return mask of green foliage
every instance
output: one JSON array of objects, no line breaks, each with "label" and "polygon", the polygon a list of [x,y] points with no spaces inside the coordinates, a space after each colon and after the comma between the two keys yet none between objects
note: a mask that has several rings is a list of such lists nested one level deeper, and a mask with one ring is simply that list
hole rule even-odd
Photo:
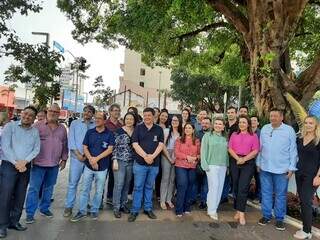
[{"label": "green foliage", "polygon": [[113,92],[109,86],[106,89],[102,76],[98,76],[95,80],[93,85],[94,87],[96,89],[88,93],[94,97],[94,105],[95,105],[100,109],[105,110],[106,106],[110,103],[111,99],[112,95],[113,97]]}]

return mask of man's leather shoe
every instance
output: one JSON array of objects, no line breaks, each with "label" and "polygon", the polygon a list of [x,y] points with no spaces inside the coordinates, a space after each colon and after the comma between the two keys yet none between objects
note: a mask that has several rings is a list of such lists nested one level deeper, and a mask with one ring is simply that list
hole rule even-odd
[{"label": "man's leather shoe", "polygon": [[144,211],[145,214],[151,219],[157,219],[157,216],[152,212],[154,211]]},{"label": "man's leather shoe", "polygon": [[23,231],[27,230],[27,227],[26,227],[22,225],[18,222],[19,223],[14,224],[16,225],[11,225],[7,228],[10,229],[12,229],[18,231]]},{"label": "man's leather shoe", "polygon": [[0,229],[0,238],[5,238],[7,235],[7,230],[5,229]]}]

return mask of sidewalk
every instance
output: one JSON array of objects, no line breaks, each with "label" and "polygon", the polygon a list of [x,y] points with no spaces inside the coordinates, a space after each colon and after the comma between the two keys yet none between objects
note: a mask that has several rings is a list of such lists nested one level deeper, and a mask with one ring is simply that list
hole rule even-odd
[{"label": "sidewalk", "polygon": [[[98,221],[91,220],[89,217],[78,223],[72,223],[67,219],[62,216],[64,207],[64,201],[68,176],[68,170],[66,169],[60,173],[56,189],[52,208],[54,215],[54,219],[47,219],[37,214],[35,217],[37,222],[28,226],[27,232],[16,232],[9,229],[7,240],[82,240],[101,239],[124,240],[128,239],[141,240],[194,240],[231,240],[235,239],[252,240],[281,240],[294,239],[292,236],[297,229],[286,224],[287,229],[282,232],[276,230],[274,226],[274,222],[264,227],[258,225],[257,222],[261,216],[259,211],[248,206],[247,221],[247,226],[239,226],[233,219],[234,212],[230,203],[221,205],[219,213],[220,223],[215,223],[207,216],[205,211],[194,209],[191,215],[178,219],[172,211],[166,211],[160,210],[157,203],[155,212],[158,217],[158,220],[149,220],[142,212],[138,217],[135,223],[131,223],[127,222],[127,215],[123,215],[121,219],[115,219],[111,210],[107,208],[100,212]],[[25,216],[23,214],[21,222],[24,222]]]}]

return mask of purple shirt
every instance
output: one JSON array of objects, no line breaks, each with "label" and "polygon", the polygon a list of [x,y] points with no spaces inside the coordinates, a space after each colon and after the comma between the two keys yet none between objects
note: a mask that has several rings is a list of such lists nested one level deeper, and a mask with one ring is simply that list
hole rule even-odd
[{"label": "purple shirt", "polygon": [[231,148],[237,155],[241,155],[245,156],[249,154],[251,152],[255,150],[258,150],[259,152],[260,147],[259,140],[256,134],[251,135],[248,133],[240,133],[234,132],[231,136],[229,142],[229,148]]},{"label": "purple shirt", "polygon": [[46,122],[41,122],[34,123],[34,127],[39,130],[40,139],[41,143],[39,155],[34,159],[33,163],[38,166],[47,167],[53,167],[58,165],[61,160],[67,160],[68,158],[67,132],[63,124],[59,124],[57,128],[51,129]]}]

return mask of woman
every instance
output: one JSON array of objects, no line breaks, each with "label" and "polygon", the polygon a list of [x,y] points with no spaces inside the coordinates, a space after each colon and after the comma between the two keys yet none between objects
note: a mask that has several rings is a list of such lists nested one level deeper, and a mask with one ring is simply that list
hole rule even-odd
[{"label": "woman", "polygon": [[231,156],[230,163],[230,168],[233,185],[234,201],[234,207],[237,212],[234,217],[242,225],[246,225],[245,212],[246,204],[251,180],[254,174],[255,166],[255,158],[258,153],[259,149],[259,141],[257,135],[252,132],[250,119],[246,116],[242,115],[239,118],[238,124],[239,130],[231,135],[229,143],[229,152]]},{"label": "woman", "polygon": [[191,115],[188,109],[184,108],[186,109],[183,109],[181,114],[182,120],[182,126],[184,129],[184,127],[186,123],[190,123],[191,121]]},{"label": "woman", "polygon": [[142,117],[139,115],[138,111],[139,110],[135,107],[132,106],[128,108],[127,112],[131,112],[135,114],[137,122],[138,123],[142,121]]},{"label": "woman", "polygon": [[204,135],[202,139],[201,150],[201,165],[202,169],[206,171],[208,182],[207,207],[207,212],[210,217],[215,220],[218,220],[217,209],[219,205],[222,193],[227,168],[229,164],[228,149],[228,144],[226,139],[222,134],[225,126],[222,118],[215,118],[213,125],[213,131],[209,132]]},{"label": "woman", "polygon": [[117,129],[115,133],[115,145],[113,151],[113,161],[114,181],[113,200],[113,204],[114,216],[117,218],[121,218],[121,214],[120,211],[123,211],[125,213],[129,213],[129,210],[126,206],[129,188],[132,177],[133,165],[133,153],[131,140],[131,136],[133,132],[134,128],[136,124],[136,116],[130,112],[125,115],[124,120],[125,125],[121,128]]},{"label": "woman", "polygon": [[301,137],[297,139],[297,145],[298,155],[299,159],[296,167],[298,169],[295,173],[296,182],[297,186],[297,190],[300,200],[301,212],[301,216],[303,224],[303,229],[298,231],[293,236],[298,239],[311,239],[312,235],[311,233],[312,219],[312,200],[314,195],[317,188],[320,184],[320,143],[319,145],[320,137],[320,128],[319,123],[315,117],[308,116],[304,121],[301,133]]},{"label": "woman", "polygon": [[161,159],[162,175],[160,191],[160,205],[163,210],[167,209],[166,203],[172,209],[174,206],[172,202],[172,199],[174,188],[175,171],[174,166],[175,161],[174,156],[174,147],[176,139],[180,137],[182,132],[182,127],[181,122],[178,117],[174,115],[171,120],[171,124],[168,136],[165,141],[165,148],[164,146],[163,154]]},{"label": "woman", "polygon": [[195,136],[194,126],[190,123],[186,123],[183,129],[182,137],[176,140],[175,146],[174,150],[176,159],[175,160],[176,185],[177,187],[176,210],[177,217],[182,217],[183,214],[189,214],[191,210],[191,206],[192,188],[195,183],[196,176],[196,172],[195,168],[200,158],[200,142]]},{"label": "woman", "polygon": [[160,109],[157,107],[155,107],[153,108],[155,113],[154,116],[154,123],[156,124],[158,121],[160,113]]}]

